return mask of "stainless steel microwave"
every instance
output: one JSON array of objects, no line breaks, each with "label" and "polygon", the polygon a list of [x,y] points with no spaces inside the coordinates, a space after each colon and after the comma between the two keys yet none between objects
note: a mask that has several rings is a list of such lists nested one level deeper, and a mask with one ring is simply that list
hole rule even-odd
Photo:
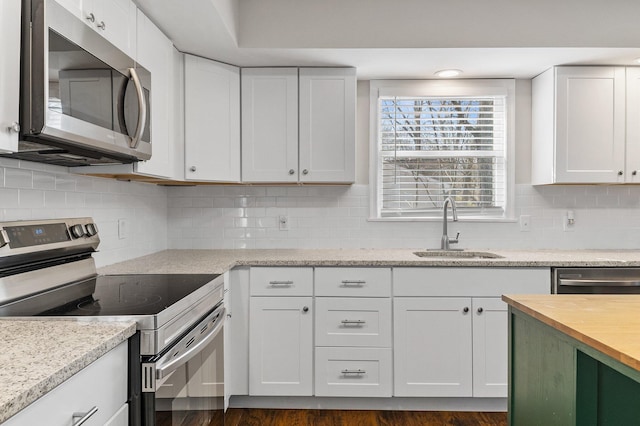
[{"label": "stainless steel microwave", "polygon": [[22,16],[20,114],[20,132],[19,151],[2,156],[66,166],[75,166],[95,164],[130,163],[151,158],[150,103],[151,76],[149,72],[54,0],[23,0]]}]

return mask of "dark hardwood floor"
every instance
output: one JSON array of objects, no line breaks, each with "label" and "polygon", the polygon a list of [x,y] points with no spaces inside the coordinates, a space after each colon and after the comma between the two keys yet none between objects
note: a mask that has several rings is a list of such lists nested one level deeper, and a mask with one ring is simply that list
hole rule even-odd
[{"label": "dark hardwood floor", "polygon": [[[447,426],[507,426],[507,413],[443,412],[391,411],[379,411],[367,410],[361,411],[339,410],[286,410],[264,409],[228,409],[224,419],[224,426]],[[210,412],[189,412],[179,424],[171,424],[170,419],[163,421],[159,418],[157,426],[222,426],[220,419]]]}]

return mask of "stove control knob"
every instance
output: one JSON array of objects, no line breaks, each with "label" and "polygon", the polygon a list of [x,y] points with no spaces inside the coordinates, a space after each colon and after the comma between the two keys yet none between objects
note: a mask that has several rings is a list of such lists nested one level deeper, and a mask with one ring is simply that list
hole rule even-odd
[{"label": "stove control knob", "polygon": [[83,237],[85,234],[84,228],[81,224],[77,224],[72,226],[71,225],[70,232],[72,237],[77,239]]},{"label": "stove control knob", "polygon": [[97,225],[94,224],[96,223],[90,223],[85,225],[86,232],[86,236],[91,237],[97,234],[98,232]]}]

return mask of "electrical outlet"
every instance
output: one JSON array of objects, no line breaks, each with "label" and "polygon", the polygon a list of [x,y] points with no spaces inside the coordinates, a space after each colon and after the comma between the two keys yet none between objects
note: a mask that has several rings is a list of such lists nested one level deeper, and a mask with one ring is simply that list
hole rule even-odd
[{"label": "electrical outlet", "polygon": [[563,215],[563,230],[566,232],[573,232],[575,228],[575,218],[574,211],[570,210]]},{"label": "electrical outlet", "polygon": [[531,218],[530,215],[522,215],[519,217],[520,231],[524,232],[528,232],[531,230],[530,225]]},{"label": "electrical outlet", "polygon": [[280,215],[278,219],[279,226],[279,230],[282,231],[287,231],[289,228],[289,221],[288,216],[284,215]]},{"label": "electrical outlet", "polygon": [[120,239],[124,239],[128,238],[129,234],[129,222],[128,220],[123,218],[124,219],[118,219],[118,238]]}]

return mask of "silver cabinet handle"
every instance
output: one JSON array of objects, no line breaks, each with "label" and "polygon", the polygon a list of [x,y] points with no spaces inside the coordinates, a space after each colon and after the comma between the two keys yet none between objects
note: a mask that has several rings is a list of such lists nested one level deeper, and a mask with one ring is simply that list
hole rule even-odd
[{"label": "silver cabinet handle", "polygon": [[477,309],[478,314],[482,314],[484,310],[482,309],[484,308],[480,307]]},{"label": "silver cabinet handle", "polygon": [[80,426],[89,420],[89,418],[93,416],[98,410],[98,406],[93,406],[88,412],[84,413],[76,412],[72,414],[72,426]]},{"label": "silver cabinet handle", "polygon": [[310,172],[306,169],[305,169],[302,171],[303,175],[306,175]]},{"label": "silver cabinet handle", "polygon": [[135,68],[129,68],[130,74],[135,86],[138,100],[138,110],[139,110],[136,130],[131,140],[130,145],[131,149],[136,149],[141,139],[144,128],[146,123],[147,115],[146,104],[144,96],[143,88],[141,84]]},{"label": "silver cabinet handle", "polygon": [[272,286],[289,286],[293,284],[293,281],[287,280],[285,281],[271,281],[268,283]]},{"label": "silver cabinet handle", "polygon": [[622,176],[624,174],[622,170],[619,170],[618,172],[618,176]]},{"label": "silver cabinet handle", "polygon": [[308,306],[304,306],[302,310],[304,311],[302,312],[306,312],[305,313],[309,311],[309,307]]},{"label": "silver cabinet handle", "polygon": [[348,286],[352,286],[359,287],[363,286],[366,282],[365,280],[342,280],[341,282],[343,286],[347,287]]},{"label": "silver cabinet handle", "polygon": [[290,174],[288,175],[292,175],[296,172],[295,171],[294,169],[290,169],[288,173]]},{"label": "silver cabinet handle", "polygon": [[86,17],[86,19],[92,23],[96,22],[95,21],[95,15],[93,13],[89,13]]},{"label": "silver cabinet handle", "polygon": [[106,28],[106,25],[104,21],[101,21],[97,26],[97,28],[99,28],[103,30],[107,29]]},{"label": "silver cabinet handle", "polygon": [[463,309],[463,313],[468,313],[469,311],[469,307],[464,307]]},{"label": "silver cabinet handle", "polygon": [[345,369],[340,372],[344,375],[349,375],[353,374],[358,375],[366,374],[366,371],[361,369],[353,370]]},{"label": "silver cabinet handle", "polygon": [[351,325],[360,326],[366,323],[366,321],[362,320],[352,320],[344,319],[346,320],[342,320],[341,323],[346,326],[347,325]]},{"label": "silver cabinet handle", "polygon": [[191,166],[189,170],[192,172],[196,172],[197,169],[196,166]]},{"label": "silver cabinet handle", "polygon": [[8,129],[13,132],[16,133],[18,133],[19,132],[21,128],[19,123],[17,122],[13,122],[9,127]]}]

